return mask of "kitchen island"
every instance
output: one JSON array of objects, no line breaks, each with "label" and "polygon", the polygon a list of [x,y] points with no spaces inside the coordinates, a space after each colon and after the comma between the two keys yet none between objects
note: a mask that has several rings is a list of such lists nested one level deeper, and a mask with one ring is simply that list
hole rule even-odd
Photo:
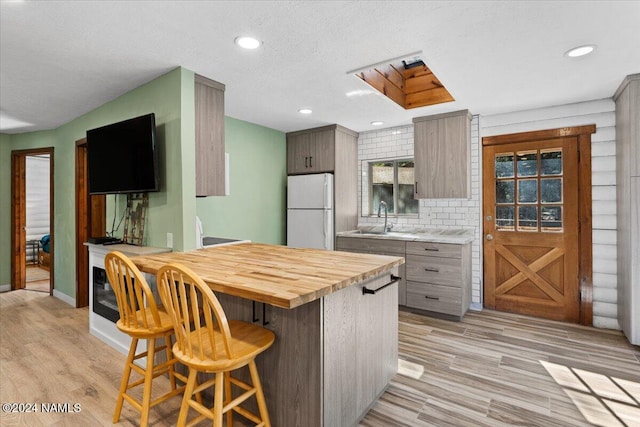
[{"label": "kitchen island", "polygon": [[230,246],[216,247],[181,253],[172,253],[134,257],[133,261],[143,272],[154,274],[164,263],[177,262],[190,267],[213,289],[224,308],[228,318],[256,322],[274,331],[277,339],[271,348],[256,359],[261,377],[272,424],[276,426],[354,426],[384,391],[397,370],[398,335],[397,324],[398,307],[396,274],[404,259],[398,257],[307,249],[297,249],[271,245],[248,243]]}]

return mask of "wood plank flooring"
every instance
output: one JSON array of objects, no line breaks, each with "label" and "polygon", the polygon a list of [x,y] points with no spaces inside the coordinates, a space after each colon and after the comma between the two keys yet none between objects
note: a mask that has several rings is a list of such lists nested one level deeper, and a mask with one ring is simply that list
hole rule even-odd
[{"label": "wood plank flooring", "polygon": [[480,312],[469,312],[460,323],[436,319],[405,311],[399,313],[399,355],[402,359],[424,366],[424,374],[418,379],[396,375],[386,392],[361,422],[361,426],[560,426],[640,426],[640,348],[630,345],[622,333],[492,311],[486,310]]},{"label": "wood plank flooring", "polygon": [[[361,422],[361,426],[591,426],[640,426],[640,348],[631,346],[620,333],[490,311],[468,313],[462,322],[450,322],[401,311],[399,322],[399,352],[402,359],[423,366],[425,371],[419,379],[396,375],[388,389]],[[0,402],[45,402],[81,404],[81,411],[76,413],[0,413],[0,426],[112,426],[111,419],[125,357],[88,333],[88,309],[76,309],[53,297],[37,292],[15,291],[0,294]],[[180,400],[176,397],[151,411],[150,421],[152,426],[170,426],[176,424]],[[139,414],[125,403],[119,425],[138,426]],[[166,388],[169,382],[160,377],[160,389]]]}]

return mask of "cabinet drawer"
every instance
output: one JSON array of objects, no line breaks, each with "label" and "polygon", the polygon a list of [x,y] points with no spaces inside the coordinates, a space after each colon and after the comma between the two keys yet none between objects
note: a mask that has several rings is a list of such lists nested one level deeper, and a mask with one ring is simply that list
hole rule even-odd
[{"label": "cabinet drawer", "polygon": [[441,258],[429,256],[407,255],[406,259],[407,273],[407,279],[412,281],[421,282],[458,287],[462,287],[462,268],[460,259],[452,258]]},{"label": "cabinet drawer", "polygon": [[399,256],[404,256],[405,252],[405,241],[386,239],[372,239],[352,237],[346,237],[338,236],[336,240],[336,250],[357,251],[378,253],[391,255],[392,254],[396,254]]},{"label": "cabinet drawer", "polygon": [[462,249],[463,245],[454,244],[438,243],[413,241],[406,243],[406,254],[425,255],[437,257],[460,258],[462,257]]},{"label": "cabinet drawer", "polygon": [[462,305],[462,289],[453,287],[436,285],[409,281],[407,284],[407,306],[415,308],[447,314],[460,316],[463,314]]}]

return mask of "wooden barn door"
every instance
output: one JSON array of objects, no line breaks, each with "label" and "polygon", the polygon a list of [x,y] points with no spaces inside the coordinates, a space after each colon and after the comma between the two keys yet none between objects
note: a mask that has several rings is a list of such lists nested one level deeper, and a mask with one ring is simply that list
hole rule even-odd
[{"label": "wooden barn door", "polygon": [[545,131],[514,135],[511,143],[509,136],[483,138],[483,176],[484,270],[484,305],[489,308],[557,320],[576,322],[581,321],[581,295],[580,212],[579,138],[575,136],[552,135]]}]

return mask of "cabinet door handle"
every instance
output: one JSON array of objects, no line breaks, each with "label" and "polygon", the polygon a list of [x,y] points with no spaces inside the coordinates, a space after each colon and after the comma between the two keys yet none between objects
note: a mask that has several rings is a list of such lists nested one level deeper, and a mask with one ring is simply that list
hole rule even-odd
[{"label": "cabinet door handle", "polygon": [[439,249],[437,248],[425,248],[425,251],[439,251]]},{"label": "cabinet door handle", "polygon": [[256,302],[254,301],[252,301],[252,321],[255,322],[259,321],[259,319],[256,314]]},{"label": "cabinet door handle", "polygon": [[439,300],[439,297],[433,297],[426,295],[425,298],[431,300]]},{"label": "cabinet door handle", "polygon": [[309,159],[309,167],[313,167],[312,162],[312,156],[310,156]]},{"label": "cabinet door handle", "polygon": [[362,287],[363,295],[370,294],[375,294],[379,291],[391,285],[400,281],[401,277],[391,274],[391,281],[388,283],[374,290],[370,289],[369,289],[365,286]]},{"label": "cabinet door handle", "polygon": [[418,183],[416,180],[415,185],[415,194],[418,194]]},{"label": "cabinet door handle", "polygon": [[439,272],[439,269],[427,268],[426,268],[423,270],[430,272]]},{"label": "cabinet door handle", "polygon": [[308,166],[308,157],[305,157],[305,168],[309,167]]},{"label": "cabinet door handle", "polygon": [[266,320],[266,303],[262,303],[263,308],[262,319],[263,317],[262,325],[265,326],[269,324],[269,321]]}]

